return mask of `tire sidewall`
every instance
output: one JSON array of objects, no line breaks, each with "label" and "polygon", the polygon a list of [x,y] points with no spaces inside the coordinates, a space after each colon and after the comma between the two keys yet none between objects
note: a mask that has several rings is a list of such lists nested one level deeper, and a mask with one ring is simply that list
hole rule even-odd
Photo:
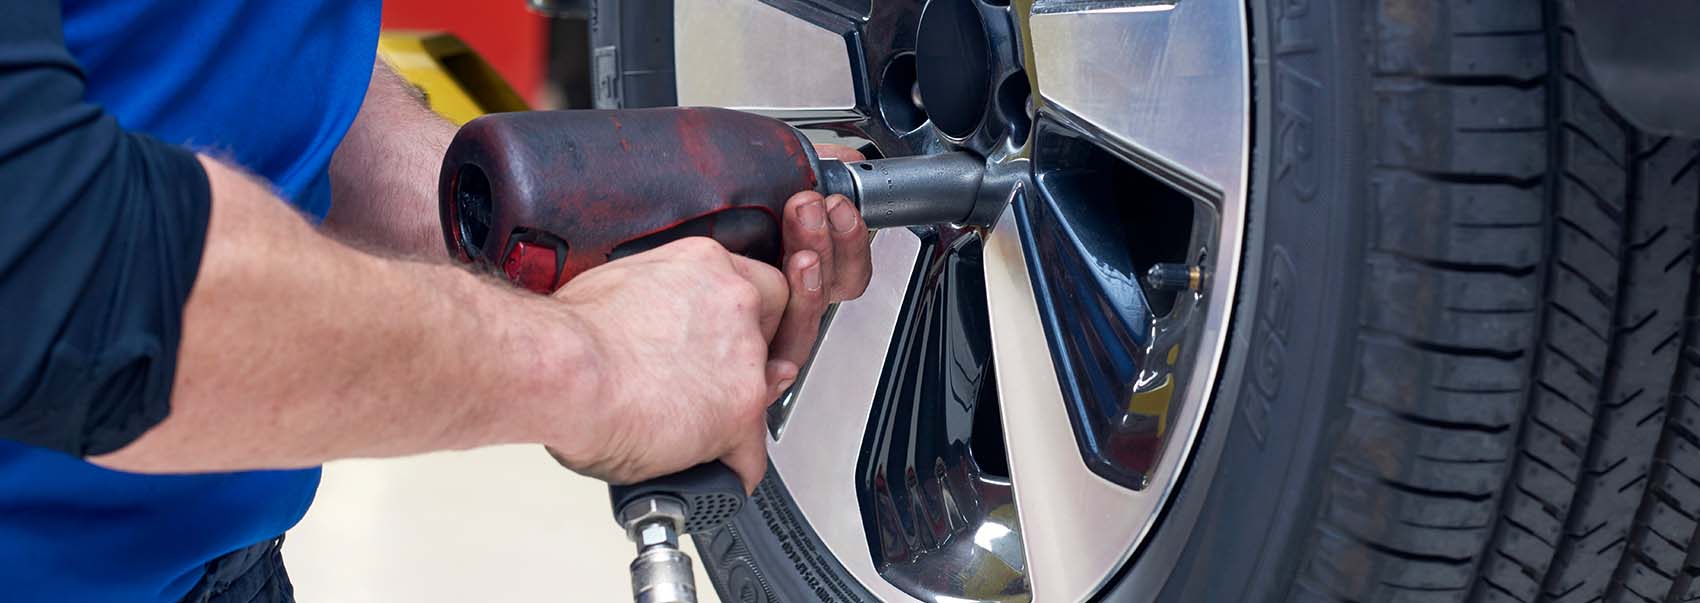
[{"label": "tire sidewall", "polygon": [[1309,528],[1323,497],[1317,486],[1329,451],[1340,432],[1339,413],[1351,376],[1363,236],[1362,200],[1366,191],[1365,112],[1358,27],[1362,8],[1353,3],[1251,0],[1247,13],[1251,35],[1254,120],[1244,259],[1226,356],[1214,401],[1187,473],[1159,528],[1105,595],[1106,600],[1149,600],[1155,583],[1164,585],[1155,598],[1164,601],[1258,601],[1284,598],[1304,556],[1294,553],[1309,543]]}]

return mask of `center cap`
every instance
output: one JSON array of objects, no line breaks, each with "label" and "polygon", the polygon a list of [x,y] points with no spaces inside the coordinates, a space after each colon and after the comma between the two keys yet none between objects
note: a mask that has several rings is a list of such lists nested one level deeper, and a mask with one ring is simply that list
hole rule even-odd
[{"label": "center cap", "polygon": [[983,20],[974,0],[930,0],[925,7],[919,22],[916,46],[917,75],[921,98],[935,126],[947,136],[959,139],[972,135],[983,118],[989,94],[992,64],[989,55],[989,41]]}]

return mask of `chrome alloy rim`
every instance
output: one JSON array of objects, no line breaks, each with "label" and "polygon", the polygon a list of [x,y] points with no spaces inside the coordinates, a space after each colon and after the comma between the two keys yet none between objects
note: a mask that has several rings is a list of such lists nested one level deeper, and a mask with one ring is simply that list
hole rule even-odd
[{"label": "chrome alloy rim", "polygon": [[[811,368],[770,415],[771,461],[804,517],[838,561],[863,587],[885,601],[1076,601],[1090,598],[1132,558],[1140,567],[1172,565],[1179,551],[1140,548],[1165,516],[1170,530],[1193,513],[1163,513],[1186,471],[1216,384],[1241,262],[1250,130],[1249,49],[1244,6],[1229,0],[688,0],[674,3],[679,104],[738,107],[783,117],[819,140],[868,145],[887,157],[968,149],[988,159],[988,178],[1004,183],[1006,206],[993,226],[882,230],[873,238],[874,277],[867,294],[834,310]],[[1196,288],[1160,290],[1143,277],[1156,264],[1197,270]]]}]

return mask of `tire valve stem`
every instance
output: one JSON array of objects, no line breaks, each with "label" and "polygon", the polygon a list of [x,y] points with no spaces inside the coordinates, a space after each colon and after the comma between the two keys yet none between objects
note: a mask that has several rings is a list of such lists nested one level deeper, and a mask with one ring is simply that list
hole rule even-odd
[{"label": "tire valve stem", "polygon": [[1199,266],[1177,263],[1161,263],[1151,266],[1146,275],[1146,280],[1149,286],[1157,290],[1168,291],[1177,291],[1188,290],[1196,292],[1201,290],[1205,276],[1204,271]]}]

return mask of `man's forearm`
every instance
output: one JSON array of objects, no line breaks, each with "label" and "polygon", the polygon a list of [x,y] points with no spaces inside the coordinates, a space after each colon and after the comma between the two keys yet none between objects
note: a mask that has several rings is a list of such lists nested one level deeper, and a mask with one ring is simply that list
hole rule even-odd
[{"label": "man's forearm", "polygon": [[124,449],[90,460],[110,467],[141,471],[203,471],[311,466],[335,458],[390,456],[498,443],[572,439],[541,416],[571,409],[529,412],[526,406],[562,400],[590,400],[595,390],[593,356],[571,313],[559,302],[498,287],[451,266],[393,260],[364,254],[320,235],[257,184],[231,168],[203,158],[212,186],[213,208],[201,267],[186,310],[170,417]]},{"label": "man's forearm", "polygon": [[406,255],[421,257],[441,257],[445,255],[438,216],[436,187],[444,151],[458,128],[430,110],[416,91],[380,61],[375,66],[367,96],[356,119],[333,157],[330,170],[334,203],[323,225],[327,231],[340,238]]}]

